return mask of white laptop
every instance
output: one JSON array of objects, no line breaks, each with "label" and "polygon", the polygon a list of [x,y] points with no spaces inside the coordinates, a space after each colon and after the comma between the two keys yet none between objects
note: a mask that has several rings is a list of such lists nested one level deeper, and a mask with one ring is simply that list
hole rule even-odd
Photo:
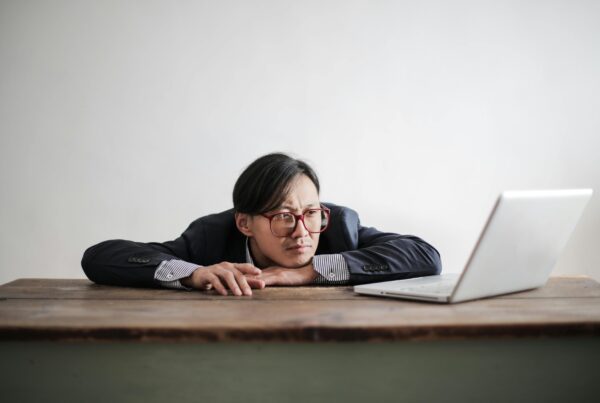
[{"label": "white laptop", "polygon": [[492,210],[476,244],[462,272],[358,285],[353,287],[355,292],[362,294],[445,303],[454,303],[536,288],[544,285],[593,193],[591,189],[574,189],[574,190],[506,191],[499,196]]}]

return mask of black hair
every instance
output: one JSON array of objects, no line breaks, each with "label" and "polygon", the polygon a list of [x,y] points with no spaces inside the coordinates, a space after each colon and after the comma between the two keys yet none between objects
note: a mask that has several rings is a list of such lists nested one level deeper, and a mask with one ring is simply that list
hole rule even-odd
[{"label": "black hair", "polygon": [[306,163],[282,153],[271,153],[258,158],[245,169],[236,181],[233,191],[233,204],[236,212],[254,215],[264,213],[274,209],[282,203],[288,194],[290,185],[298,175],[304,174],[314,183],[318,194],[320,190],[318,177],[313,169]]}]

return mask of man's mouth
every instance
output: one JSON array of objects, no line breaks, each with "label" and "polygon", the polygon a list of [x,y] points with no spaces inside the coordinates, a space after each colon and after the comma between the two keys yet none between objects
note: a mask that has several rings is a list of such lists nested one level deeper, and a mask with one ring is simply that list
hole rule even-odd
[{"label": "man's mouth", "polygon": [[286,248],[290,250],[295,250],[302,251],[307,249],[311,247],[310,245],[303,244],[301,245],[295,245],[291,247]]}]

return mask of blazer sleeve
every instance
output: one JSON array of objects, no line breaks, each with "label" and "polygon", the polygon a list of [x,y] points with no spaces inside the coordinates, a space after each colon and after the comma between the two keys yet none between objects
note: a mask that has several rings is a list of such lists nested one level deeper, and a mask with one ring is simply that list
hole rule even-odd
[{"label": "blazer sleeve", "polygon": [[97,284],[138,287],[160,287],[160,283],[154,279],[155,271],[162,261],[176,259],[194,263],[191,251],[196,250],[197,244],[204,242],[204,238],[202,222],[198,219],[189,225],[188,229],[177,239],[161,243],[157,242],[144,243],[120,239],[116,239],[104,241],[90,247],[84,252],[81,263],[84,272],[89,279]]},{"label": "blazer sleeve", "polygon": [[387,281],[440,274],[442,269],[440,254],[433,246],[416,236],[381,232],[371,227],[363,227],[360,223],[358,216],[353,210],[345,209],[346,221],[350,226],[346,235],[350,244],[358,245],[356,249],[347,251],[341,253],[346,261],[350,274],[349,283],[354,285],[374,282]]}]

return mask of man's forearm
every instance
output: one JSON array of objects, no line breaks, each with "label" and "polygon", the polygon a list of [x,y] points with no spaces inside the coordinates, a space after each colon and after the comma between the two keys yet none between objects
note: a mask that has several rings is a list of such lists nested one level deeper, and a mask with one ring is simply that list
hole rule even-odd
[{"label": "man's forearm", "polygon": [[201,266],[181,260],[173,259],[163,261],[158,267],[154,275],[155,280],[162,286],[168,288],[192,290],[190,279],[193,272]]}]

